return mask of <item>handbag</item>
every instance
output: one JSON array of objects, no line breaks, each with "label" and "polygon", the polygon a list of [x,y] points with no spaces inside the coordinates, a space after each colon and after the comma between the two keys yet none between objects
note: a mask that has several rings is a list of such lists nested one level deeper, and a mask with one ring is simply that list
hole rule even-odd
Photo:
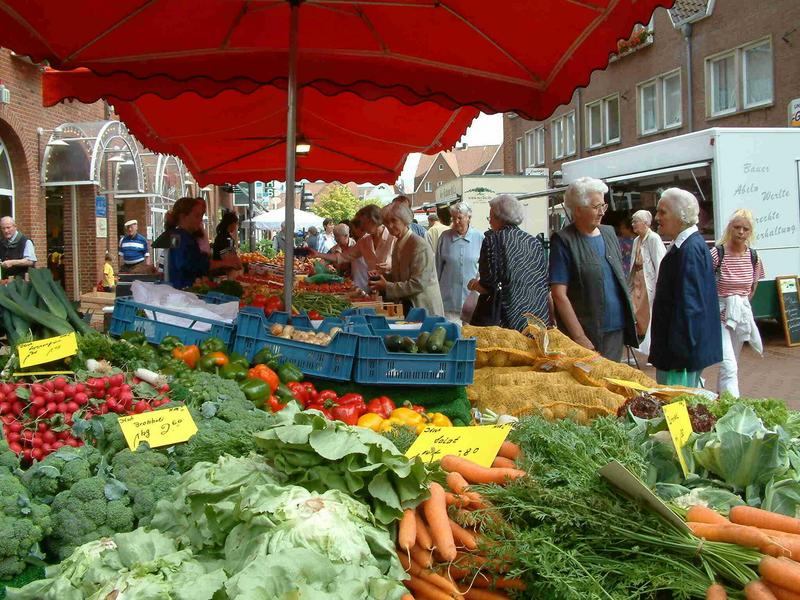
[{"label": "handbag", "polygon": [[[499,276],[494,290],[487,294],[481,294],[478,298],[470,323],[474,326],[500,326],[502,319],[502,300],[503,286]],[[487,236],[490,245],[489,262],[492,273],[505,274],[504,254],[497,234],[493,232]]]}]

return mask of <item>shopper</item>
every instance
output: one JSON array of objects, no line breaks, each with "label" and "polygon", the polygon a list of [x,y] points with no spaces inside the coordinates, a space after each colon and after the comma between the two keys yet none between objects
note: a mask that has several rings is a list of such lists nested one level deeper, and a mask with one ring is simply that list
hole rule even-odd
[{"label": "shopper", "polygon": [[[461,324],[461,310],[469,292],[467,285],[477,275],[480,252],[484,235],[470,226],[472,210],[466,203],[459,203],[450,207],[452,227],[444,231],[438,239],[438,246],[435,253],[436,267],[444,309],[444,316],[449,320]],[[440,224],[437,216],[434,224]]]},{"label": "shopper", "polygon": [[427,240],[414,234],[410,227],[414,214],[404,202],[393,202],[383,208],[381,212],[383,224],[396,241],[392,252],[392,266],[388,278],[376,273],[371,275],[369,284],[370,289],[381,292],[387,300],[402,302],[406,315],[412,308],[425,308],[430,315],[444,315],[444,310],[437,280],[433,250]]},{"label": "shopper", "polygon": [[607,359],[617,361],[621,359],[624,346],[638,347],[633,313],[623,269],[621,252],[614,228],[600,223],[608,207],[603,196],[609,191],[603,181],[583,176],[570,184],[565,192],[565,205],[572,217],[573,223],[552,235],[550,251],[550,286],[559,324],[574,341],[587,348],[596,350]]},{"label": "shopper", "polygon": [[334,232],[335,226],[334,220],[330,218],[325,218],[323,221],[323,232],[320,234],[318,250],[323,253],[326,253],[331,251],[333,247],[337,245],[336,237]]},{"label": "shopper", "polygon": [[[435,253],[437,253],[440,236],[444,233],[450,230],[451,220],[449,207],[439,207],[436,213],[429,214],[428,217],[429,226],[427,232],[427,236]],[[446,219],[442,218],[445,212],[447,215]]]},{"label": "shopper", "polygon": [[310,249],[316,251],[320,251],[321,245],[321,241],[319,232],[315,226],[308,227],[305,237],[305,245]]},{"label": "shopper", "polygon": [[650,326],[653,302],[660,263],[666,253],[665,246],[659,235],[651,230],[652,214],[647,210],[639,210],[632,215],[632,227],[636,237],[633,242],[631,271],[628,280],[629,289],[636,322],[636,330],[640,340],[638,351],[646,356],[649,352],[650,342]]},{"label": "shopper", "polygon": [[427,232],[413,217],[413,210],[411,201],[406,195],[399,195],[393,199],[392,203],[401,203],[407,206],[407,207],[412,214],[412,218],[409,227],[414,234],[424,239],[428,240]]},{"label": "shopper", "polygon": [[124,226],[126,234],[119,239],[120,273],[145,273],[151,271],[150,266],[151,262],[149,253],[147,240],[143,235],[138,232],[138,222],[135,218],[125,222]]},{"label": "shopper", "polygon": [[659,225],[659,233],[674,240],[670,249],[662,260],[659,270],[653,307],[651,332],[652,338],[649,360],[657,370],[656,377],[659,384],[680,384],[692,387],[699,387],[703,368],[722,361],[722,344],[720,328],[719,305],[711,255],[697,227],[699,206],[694,194],[678,188],[669,188],[663,192],[657,206],[656,219]]},{"label": "shopper", "polygon": [[635,235],[629,222],[627,216],[617,225],[618,233],[618,240],[622,257],[623,272],[626,276],[631,272],[632,256],[632,251]]},{"label": "shopper", "polygon": [[335,253],[339,253],[350,247],[355,246],[356,242],[353,238],[350,237],[350,228],[348,225],[340,223],[333,227],[333,234],[336,244],[330,248],[330,252]]},{"label": "shopper", "polygon": [[519,226],[523,220],[523,209],[517,198],[503,193],[490,201],[489,221],[491,229],[484,234],[479,257],[479,278],[470,281],[467,288],[480,293],[471,321],[472,325],[497,325],[510,329],[523,330],[527,324],[525,314],[530,313],[545,323],[549,321],[547,265],[542,244],[539,239],[522,230]]},{"label": "shopper", "polygon": [[281,253],[285,252],[286,245],[285,223],[282,223],[279,232],[275,234],[272,241],[273,247],[276,253]]},{"label": "shopper", "polygon": [[763,349],[760,333],[755,322],[750,302],[755,292],[759,280],[764,277],[764,269],[761,259],[751,245],[755,238],[754,220],[750,210],[739,209],[732,216],[718,245],[711,249],[712,263],[716,277],[721,322],[722,356],[718,380],[718,393],[727,392],[739,398],[738,371],[738,360],[744,342],[748,342],[755,351],[761,354]]},{"label": "shopper", "polygon": [[14,218],[5,215],[0,221],[0,231],[3,235],[0,239],[0,279],[6,279],[16,276],[25,276],[30,268],[34,267],[37,260],[33,242],[18,230]]},{"label": "shopper", "polygon": [[[369,288],[368,284],[369,276],[369,267],[363,256],[358,256],[350,261],[350,275],[356,287],[365,293],[369,293]],[[361,238],[369,234],[365,234],[359,225],[359,220],[354,218],[350,224],[350,243],[348,248],[355,246]]]},{"label": "shopper", "polygon": [[107,292],[111,292],[114,290],[116,283],[116,278],[113,267],[111,254],[107,251],[105,255],[103,275],[103,291]]}]

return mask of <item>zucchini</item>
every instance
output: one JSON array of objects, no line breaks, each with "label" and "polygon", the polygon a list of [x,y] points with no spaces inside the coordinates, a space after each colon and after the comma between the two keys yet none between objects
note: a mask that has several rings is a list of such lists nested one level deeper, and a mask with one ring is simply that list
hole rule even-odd
[{"label": "zucchini", "polygon": [[433,353],[439,353],[443,352],[446,339],[446,329],[441,326],[437,326],[432,331],[428,342],[427,351]]},{"label": "zucchini", "polygon": [[400,336],[396,335],[387,335],[384,339],[385,344],[388,351],[393,352],[397,352],[401,351],[400,346]]},{"label": "zucchini", "polygon": [[416,351],[417,348],[415,344],[414,340],[409,337],[404,336],[400,338],[399,343],[399,350],[403,352],[411,353]]},{"label": "zucchini", "polygon": [[44,327],[53,331],[58,335],[66,334],[74,331],[73,327],[66,321],[59,318],[47,312],[30,305],[22,305],[12,300],[6,293],[0,293],[0,307],[1,307],[11,312],[20,318],[35,322]]},{"label": "zucchini", "polygon": [[40,299],[40,307],[42,302],[46,305],[44,308],[54,315],[63,320],[67,320],[67,312],[65,307],[52,291],[48,282],[53,279],[49,269],[42,268],[40,269],[30,269],[29,272],[30,281]]},{"label": "zucchini", "polygon": [[52,279],[52,275],[50,275],[48,281],[50,288],[55,295],[65,307],[69,323],[74,327],[76,331],[82,334],[91,333],[92,329],[81,317],[77,312],[73,304],[68,298],[63,288],[56,281]]},{"label": "zucchini", "polygon": [[449,354],[450,351],[454,345],[454,341],[450,340],[444,342],[443,350],[445,354]]},{"label": "zucchini", "polygon": [[427,346],[430,336],[430,332],[426,331],[422,331],[419,335],[416,341],[416,344],[420,352],[426,352]]}]

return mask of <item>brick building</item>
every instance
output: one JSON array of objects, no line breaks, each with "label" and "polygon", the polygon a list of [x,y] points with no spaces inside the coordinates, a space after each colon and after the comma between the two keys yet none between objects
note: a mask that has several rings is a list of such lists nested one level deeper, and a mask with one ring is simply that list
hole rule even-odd
[{"label": "brick building", "polygon": [[783,127],[788,125],[787,110],[789,101],[800,97],[800,4],[797,0],[777,0],[767,3],[744,0],[677,0],[672,10],[657,9],[649,25],[636,27],[630,39],[619,43],[619,51],[605,70],[593,72],[589,85],[575,91],[570,103],[557,108],[551,117],[543,121],[528,121],[507,113],[504,118],[504,165],[506,173],[523,173],[530,168],[549,168],[551,176],[564,162],[712,127]]},{"label": "brick building", "polygon": [[464,144],[452,150],[440,152],[434,155],[421,155],[415,174],[413,194],[407,194],[411,197],[413,206],[417,207],[435,202],[436,198],[435,192],[436,188],[465,175],[488,175],[503,174],[503,156],[500,145],[469,146]]},{"label": "brick building", "polygon": [[34,241],[39,267],[48,266],[48,259],[61,255],[61,264],[50,261],[51,268],[73,298],[93,289],[101,278],[105,251],[111,251],[116,265],[118,240],[125,220],[138,219],[140,231],[152,239],[163,231],[163,215],[175,199],[183,195],[203,195],[208,202],[209,230],[215,225],[219,205],[230,205],[230,198],[213,187],[199,189],[179,159],[149,152],[132,137],[104,102],[89,104],[68,101],[53,107],[43,108],[41,88],[42,67],[5,49],[0,50],[0,216],[13,215],[19,229]]}]

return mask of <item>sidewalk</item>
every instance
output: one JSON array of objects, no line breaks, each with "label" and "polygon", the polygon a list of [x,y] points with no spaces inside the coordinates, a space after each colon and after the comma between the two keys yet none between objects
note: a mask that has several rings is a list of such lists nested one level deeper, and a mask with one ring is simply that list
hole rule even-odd
[{"label": "sidewalk", "polygon": [[[765,345],[763,358],[745,345],[740,358],[739,373],[740,392],[742,396],[756,398],[772,397],[784,399],[791,408],[800,411],[800,346],[786,347],[782,325],[776,322],[765,321],[758,324]],[[712,366],[703,372],[707,388],[716,391],[719,366]],[[655,368],[643,367],[644,372],[655,379]]]}]

